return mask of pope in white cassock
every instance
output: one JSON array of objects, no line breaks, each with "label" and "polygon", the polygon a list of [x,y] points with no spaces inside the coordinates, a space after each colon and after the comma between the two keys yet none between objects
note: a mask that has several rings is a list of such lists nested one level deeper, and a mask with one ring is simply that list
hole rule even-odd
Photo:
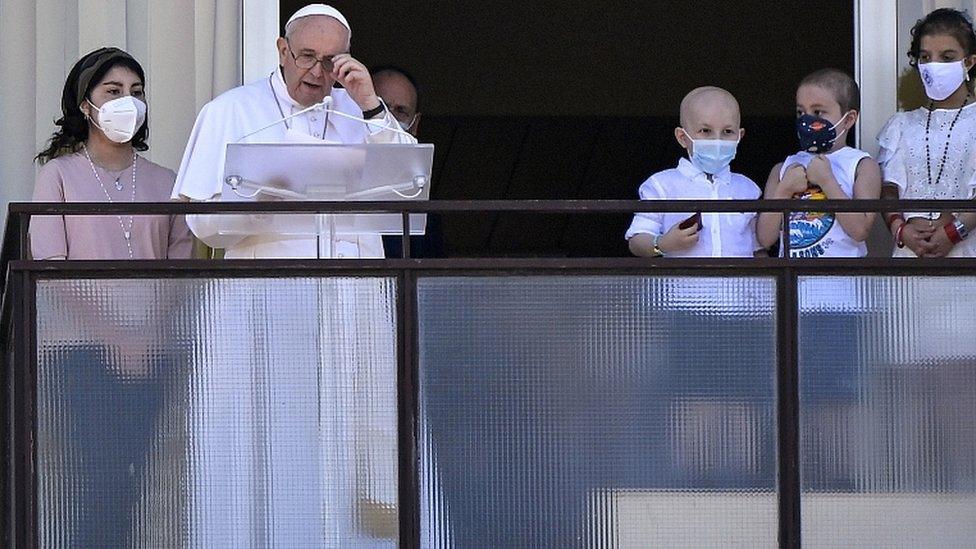
[{"label": "pope in white cassock", "polygon": [[[235,142],[258,143],[307,142],[312,139],[345,144],[378,143],[416,143],[416,139],[399,129],[397,121],[377,96],[368,69],[349,54],[351,31],[347,21],[337,9],[314,3],[296,12],[287,23],[285,37],[278,38],[279,68],[264,78],[225,92],[203,107],[197,118],[182,160],[172,195],[174,199],[202,201],[235,198],[223,182],[226,144]],[[251,235],[221,234],[220,216],[189,216],[187,221],[196,236],[212,247],[226,249],[225,258],[315,258],[319,251],[316,237],[261,233]],[[380,235],[338,236],[333,244],[334,255],[344,257],[384,257]],[[327,109],[315,109],[279,123],[274,123],[323,101],[330,94],[332,99],[331,109],[374,122],[369,124],[329,113]]]},{"label": "pope in white cassock", "polygon": [[[214,280],[211,285],[206,333],[196,353],[188,415],[188,507],[191,542],[217,546],[348,547],[395,547],[397,507],[395,282],[386,277],[334,277]],[[222,181],[226,145],[267,126],[242,142],[277,143],[313,139],[339,143],[416,143],[402,131],[377,95],[366,67],[349,55],[351,28],[339,11],[318,3],[299,10],[287,23],[285,36],[277,40],[280,67],[265,78],[224,93],[205,106],[199,114],[179,170],[173,196],[185,200],[234,200]],[[220,216],[187,216],[192,231],[210,246],[226,248],[226,258],[315,258],[319,250],[315,237],[274,234],[228,234],[220,229]],[[383,257],[379,235],[335,236],[333,254],[346,257]],[[333,109],[380,123],[376,127],[315,109],[279,124],[273,123],[321,101],[331,93]]]}]

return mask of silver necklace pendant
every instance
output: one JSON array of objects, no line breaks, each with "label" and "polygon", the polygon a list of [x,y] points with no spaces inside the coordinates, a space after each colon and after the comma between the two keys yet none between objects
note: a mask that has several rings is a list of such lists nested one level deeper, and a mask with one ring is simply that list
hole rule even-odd
[{"label": "silver necklace pendant", "polygon": [[[122,215],[118,215],[117,217],[127,249],[129,258],[132,259],[134,256],[131,243],[131,232],[135,217],[130,215],[127,228]],[[109,203],[114,203],[112,197],[105,187],[101,178],[98,173],[89,153],[86,145],[83,145],[83,150],[92,170],[93,175],[106,198]],[[136,194],[136,164],[137,154],[133,150],[132,171],[132,181],[130,202],[135,202]],[[120,191],[124,188],[121,182],[121,174],[115,179],[115,188]]]}]

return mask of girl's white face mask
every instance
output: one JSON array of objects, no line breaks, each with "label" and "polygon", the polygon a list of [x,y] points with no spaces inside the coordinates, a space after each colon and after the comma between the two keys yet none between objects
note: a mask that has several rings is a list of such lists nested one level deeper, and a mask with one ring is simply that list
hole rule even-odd
[{"label": "girl's white face mask", "polygon": [[954,93],[969,77],[964,60],[943,63],[931,62],[918,65],[919,74],[925,88],[926,94],[929,98],[935,101],[940,101],[944,100]]},{"label": "girl's white face mask", "polygon": [[88,101],[89,105],[98,112],[97,118],[89,115],[90,122],[101,130],[109,140],[118,143],[124,143],[130,141],[145,122],[147,110],[147,106],[142,100],[135,98],[130,95],[105,102],[100,108]]}]

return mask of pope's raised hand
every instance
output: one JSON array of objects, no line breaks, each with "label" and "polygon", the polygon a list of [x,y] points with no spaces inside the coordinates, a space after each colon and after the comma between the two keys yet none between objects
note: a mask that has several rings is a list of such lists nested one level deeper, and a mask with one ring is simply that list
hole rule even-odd
[{"label": "pope's raised hand", "polygon": [[359,106],[361,110],[366,111],[374,109],[380,105],[380,100],[376,94],[372,79],[366,66],[354,58],[350,54],[344,53],[333,57],[333,67],[332,77],[346,89],[350,96]]}]

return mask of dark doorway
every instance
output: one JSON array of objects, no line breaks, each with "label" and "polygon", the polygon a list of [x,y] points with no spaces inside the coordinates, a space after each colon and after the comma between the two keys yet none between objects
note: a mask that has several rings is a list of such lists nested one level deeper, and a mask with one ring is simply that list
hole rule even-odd
[{"label": "dark doorway", "polygon": [[[636,198],[637,186],[653,172],[674,166],[682,151],[672,138],[680,100],[691,88],[707,84],[728,88],[740,101],[746,133],[733,168],[762,186],[771,167],[796,149],[793,124],[795,86],[804,75],[819,68],[834,67],[853,73],[854,15],[851,1],[818,3],[714,0],[632,3],[505,2],[498,0],[475,2],[436,1],[422,2],[337,0],[331,3],[345,14],[353,29],[352,54],[368,65],[393,63],[409,70],[420,80],[424,115],[420,126],[421,140],[437,146],[433,197],[441,199],[534,198]],[[629,216],[575,218],[509,215],[449,216],[442,221],[447,254],[627,256],[623,235]],[[282,23],[307,1],[281,1]]]}]

